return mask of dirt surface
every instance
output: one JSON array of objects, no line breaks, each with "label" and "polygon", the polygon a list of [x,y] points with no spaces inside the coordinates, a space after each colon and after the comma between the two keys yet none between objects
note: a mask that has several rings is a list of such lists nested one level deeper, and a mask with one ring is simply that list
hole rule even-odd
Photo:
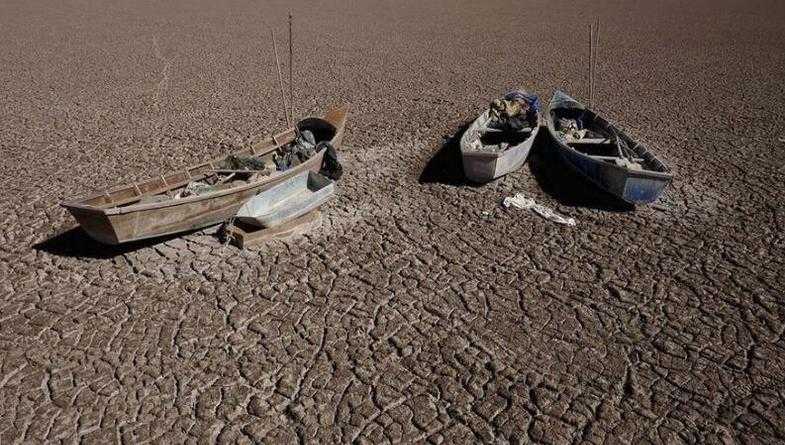
[{"label": "dirt surface", "polygon": [[[785,5],[781,2],[590,2],[583,11],[569,1],[415,1],[295,2],[296,112],[301,117],[345,101],[353,107],[342,152],[345,171],[338,200],[325,207],[320,228],[300,237],[247,251],[221,246],[213,229],[117,248],[101,246],[85,236],[58,202],[211,157],[284,126],[269,34],[273,24],[283,53],[288,2],[18,2],[0,4],[0,148],[1,152],[0,311],[0,443],[52,441],[122,442],[413,442],[677,442],[784,441],[785,311],[783,290],[785,143]],[[455,155],[455,133],[508,87],[525,86],[548,98],[555,87],[584,99],[589,23],[594,14],[602,17],[598,108],[657,152],[677,178],[657,205],[630,210],[615,204],[561,167],[542,140],[522,170],[481,188],[464,184]],[[525,211],[503,211],[499,200],[520,191],[578,220],[577,228],[558,226]]]}]

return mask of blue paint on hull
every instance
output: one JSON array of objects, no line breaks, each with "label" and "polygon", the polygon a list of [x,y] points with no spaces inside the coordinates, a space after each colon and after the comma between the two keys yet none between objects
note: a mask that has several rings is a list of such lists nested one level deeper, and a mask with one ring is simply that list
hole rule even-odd
[{"label": "blue paint on hull", "polygon": [[[551,138],[563,161],[579,174],[621,200],[631,204],[647,204],[655,201],[674,178],[665,165],[660,161],[643,145],[634,141],[621,130],[562,91],[556,91],[550,102],[546,122]],[[594,123],[625,143],[638,159],[642,160],[641,166],[645,169],[631,169],[605,160],[598,157],[592,157],[574,149],[561,139],[556,129],[554,120],[558,112],[580,116],[580,119],[591,119]]]},{"label": "blue paint on hull", "polygon": [[624,189],[623,199],[628,202],[636,204],[647,204],[656,201],[662,193],[667,185],[669,184],[670,180],[664,180],[657,178],[635,177],[628,177]]},{"label": "blue paint on hull", "polygon": [[671,181],[671,177],[654,172],[638,171],[629,170],[603,161],[590,158],[575,151],[557,140],[558,149],[562,159],[577,172],[602,189],[622,200],[631,204],[648,204],[656,201]]}]

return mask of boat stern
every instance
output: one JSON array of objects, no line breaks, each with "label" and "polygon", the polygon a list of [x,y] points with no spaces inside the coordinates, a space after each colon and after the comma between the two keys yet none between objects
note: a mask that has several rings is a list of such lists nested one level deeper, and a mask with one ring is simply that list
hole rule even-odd
[{"label": "boat stern", "polygon": [[497,177],[497,162],[499,158],[498,153],[468,152],[464,152],[462,158],[463,168],[466,178],[471,181],[477,183],[483,183],[491,181]]},{"label": "boat stern", "polygon": [[325,113],[325,115],[321,118],[335,127],[336,132],[332,139],[332,143],[336,149],[341,147],[343,142],[344,131],[348,114],[350,108],[348,104],[342,104],[344,105],[335,106]]},{"label": "boat stern", "polygon": [[627,202],[633,204],[650,204],[657,200],[667,186],[671,182],[672,178],[667,176],[660,177],[644,176],[630,176],[625,183],[622,197]]},{"label": "boat stern", "polygon": [[61,206],[67,209],[79,224],[82,229],[93,239],[103,244],[116,245],[121,243],[110,220],[110,216],[100,209],[71,203],[62,203]]}]

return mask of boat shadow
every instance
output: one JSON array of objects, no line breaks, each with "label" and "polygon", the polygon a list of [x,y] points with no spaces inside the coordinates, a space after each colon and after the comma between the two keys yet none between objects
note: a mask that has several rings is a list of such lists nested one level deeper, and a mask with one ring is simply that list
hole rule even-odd
[{"label": "boat shadow", "polygon": [[460,142],[461,138],[465,132],[471,125],[474,120],[469,120],[462,123],[454,134],[442,137],[444,138],[441,145],[433,155],[426,163],[417,181],[421,184],[442,184],[456,186],[463,186],[476,187],[480,185],[472,182],[467,179],[464,172],[463,167],[460,148]]},{"label": "boat shadow", "polygon": [[193,232],[184,233],[114,245],[103,244],[91,238],[79,225],[68,229],[47,239],[33,245],[33,249],[57,256],[77,258],[109,259],[144,248],[150,247]]},{"label": "boat shadow", "polygon": [[542,190],[565,206],[580,207],[615,212],[628,212],[634,210],[634,206],[621,200],[597,186],[576,172],[562,160],[558,153],[555,143],[545,127],[540,132],[527,161],[531,173]]}]

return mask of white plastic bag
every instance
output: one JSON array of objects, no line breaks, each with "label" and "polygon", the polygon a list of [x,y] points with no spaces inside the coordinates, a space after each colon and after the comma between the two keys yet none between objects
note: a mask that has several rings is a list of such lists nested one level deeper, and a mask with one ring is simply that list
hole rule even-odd
[{"label": "white plastic bag", "polygon": [[537,203],[532,198],[528,198],[519,192],[513,197],[505,197],[503,201],[503,206],[506,208],[514,207],[526,210],[531,210],[543,217],[549,220],[557,223],[571,226],[575,226],[577,224],[575,219],[571,217],[568,218],[558,214],[553,210]]}]

